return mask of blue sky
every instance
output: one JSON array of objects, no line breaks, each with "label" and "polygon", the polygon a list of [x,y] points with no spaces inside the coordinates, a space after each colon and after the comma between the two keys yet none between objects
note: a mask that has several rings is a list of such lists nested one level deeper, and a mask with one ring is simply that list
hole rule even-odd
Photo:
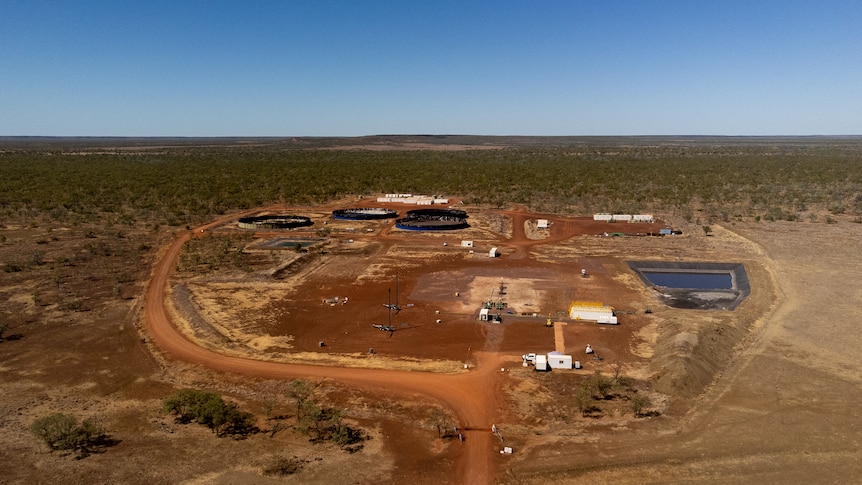
[{"label": "blue sky", "polygon": [[381,134],[584,135],[827,135],[862,134],[862,1],[453,1],[425,2],[388,1],[218,2],[0,0],[0,135],[105,136],[349,136]]}]

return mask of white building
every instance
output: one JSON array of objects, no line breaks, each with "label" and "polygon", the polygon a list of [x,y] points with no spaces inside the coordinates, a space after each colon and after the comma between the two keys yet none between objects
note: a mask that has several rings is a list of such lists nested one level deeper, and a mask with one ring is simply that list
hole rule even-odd
[{"label": "white building", "polygon": [[546,355],[540,355],[536,355],[535,362],[535,371],[549,371],[548,363],[548,359]]},{"label": "white building", "polygon": [[554,352],[550,352],[547,356],[547,360],[548,366],[552,369],[573,369],[573,360],[571,355],[566,355],[556,351]]},{"label": "white building", "polygon": [[613,308],[600,302],[573,301],[569,308],[570,318],[577,320],[589,320],[596,321],[600,323],[617,324],[617,319],[614,315]]}]

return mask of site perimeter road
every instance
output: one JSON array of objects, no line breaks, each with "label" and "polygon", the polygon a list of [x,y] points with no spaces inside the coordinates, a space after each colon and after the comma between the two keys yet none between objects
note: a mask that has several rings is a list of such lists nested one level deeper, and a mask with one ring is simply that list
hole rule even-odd
[{"label": "site perimeter road", "polygon": [[200,347],[185,337],[172,323],[165,305],[166,289],[184,243],[194,234],[236,218],[234,214],[182,234],[176,238],[156,265],[147,291],[144,309],[146,327],[150,337],[157,346],[175,359],[202,365],[219,372],[228,372],[257,377],[280,379],[301,378],[330,378],[351,386],[406,395],[424,395],[443,403],[454,411],[461,427],[488,430],[468,433],[464,442],[464,450],[454,467],[451,482],[485,484],[491,482],[495,472],[491,467],[494,439],[490,429],[500,407],[495,391],[499,386],[499,357],[493,354],[476,353],[478,364],[474,370],[463,374],[449,375],[401,371],[316,366],[265,362],[223,355]]},{"label": "site perimeter road", "polygon": [[[269,362],[225,355],[203,348],[187,338],[172,322],[166,307],[166,291],[184,243],[193,237],[200,237],[207,231],[244,216],[267,211],[291,210],[281,204],[228,215],[179,235],[169,247],[156,265],[146,295],[144,310],[146,327],[154,344],[175,359],[204,366],[212,370],[265,378],[285,379],[296,378],[329,378],[354,387],[392,394],[434,399],[452,409],[460,427],[467,430],[462,452],[458,457],[451,481],[455,483],[492,483],[501,470],[493,470],[494,457],[500,458],[494,447],[500,445],[491,431],[492,424],[500,422],[503,404],[497,391],[503,387],[503,375],[498,370],[507,363],[504,355],[493,352],[473,352],[476,366],[468,372],[452,375],[390,370],[318,366]],[[511,219],[512,237],[498,236],[499,245],[514,249],[510,259],[525,259],[529,257],[529,248],[545,244],[554,244],[597,229],[593,220],[575,221],[568,217],[531,213],[520,205],[499,213]],[[547,218],[553,226],[544,239],[529,239],[525,231],[527,220]],[[412,243],[390,233],[392,222],[382,232],[373,237],[387,241],[397,239],[402,243]],[[339,202],[316,210],[335,208]]]}]

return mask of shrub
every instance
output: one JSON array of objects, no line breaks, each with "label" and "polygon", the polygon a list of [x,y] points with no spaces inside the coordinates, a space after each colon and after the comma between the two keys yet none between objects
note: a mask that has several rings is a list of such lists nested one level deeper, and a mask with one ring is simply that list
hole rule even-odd
[{"label": "shrub", "polygon": [[59,413],[36,419],[31,426],[31,432],[46,444],[51,451],[58,450],[66,450],[77,451],[83,454],[87,454],[92,451],[100,444],[106,440],[105,432],[95,421],[88,419],[79,424],[75,416]]},{"label": "shrub", "polygon": [[650,398],[645,395],[641,394],[635,394],[631,399],[631,408],[635,417],[638,417],[642,415],[644,409],[652,405]]},{"label": "shrub", "polygon": [[226,403],[219,394],[204,391],[185,389],[176,392],[172,397],[165,400],[163,404],[164,412],[175,415],[178,421],[185,423],[194,421],[208,427],[219,437],[229,434],[244,436],[255,431],[254,414],[238,410],[236,403]]},{"label": "shrub", "polygon": [[301,470],[305,462],[295,457],[291,458],[279,457],[264,469],[264,475],[271,476],[285,476],[294,474]]}]

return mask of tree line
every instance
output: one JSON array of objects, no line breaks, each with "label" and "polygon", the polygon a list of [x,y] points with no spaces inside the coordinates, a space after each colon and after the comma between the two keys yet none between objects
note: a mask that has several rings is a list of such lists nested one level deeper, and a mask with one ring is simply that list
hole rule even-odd
[{"label": "tree line", "polygon": [[40,214],[59,221],[88,220],[108,213],[118,220],[144,220],[175,226],[198,223],[232,210],[251,208],[270,203],[314,204],[349,195],[388,193],[394,191],[462,196],[468,203],[498,205],[520,203],[542,211],[589,213],[597,211],[627,212],[705,210],[710,218],[725,219],[750,217],[785,218],[814,209],[862,216],[862,143],[809,142],[784,146],[764,144],[710,145],[528,147],[467,151],[344,151],[334,150],[186,148],[163,152],[71,154],[28,150],[0,153],[0,219],[28,219]]}]

